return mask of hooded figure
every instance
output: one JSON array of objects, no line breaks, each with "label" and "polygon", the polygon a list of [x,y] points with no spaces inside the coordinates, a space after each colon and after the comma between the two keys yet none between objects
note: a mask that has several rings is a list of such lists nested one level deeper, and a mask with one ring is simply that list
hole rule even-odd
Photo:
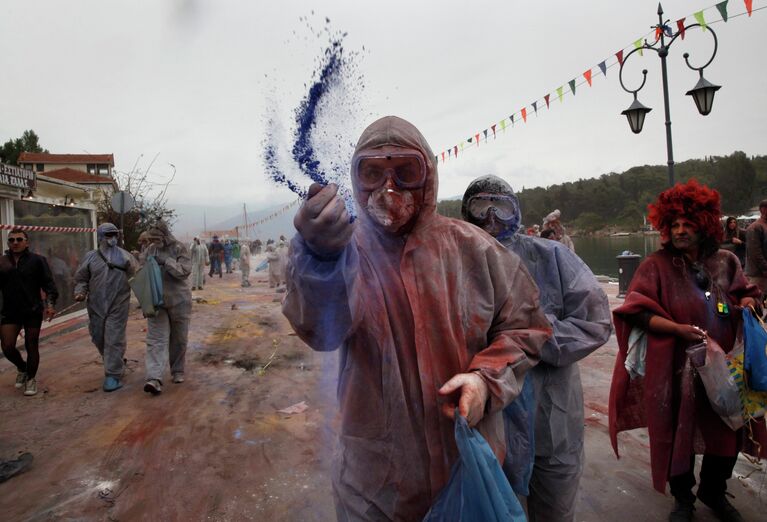
[{"label": "hooded figure", "polygon": [[202,290],[204,285],[205,265],[208,263],[209,255],[207,248],[204,243],[199,240],[199,238],[195,237],[190,249],[192,266],[192,290]]},{"label": "hooded figure", "polygon": [[224,261],[226,268],[226,273],[232,273],[233,251],[233,246],[230,240],[226,240],[223,246]]},{"label": "hooded figure", "polygon": [[281,239],[278,244],[276,251],[280,256],[280,261],[282,270],[280,277],[283,283],[287,280],[287,269],[289,253],[289,249],[286,241]]},{"label": "hooded figure", "polygon": [[556,240],[568,247],[571,251],[575,252],[574,244],[571,238],[566,233],[565,229],[560,220],[561,214],[560,209],[555,209],[543,219],[543,230],[553,230],[554,234],[551,238]]},{"label": "hooded figure", "polygon": [[251,286],[249,280],[250,268],[251,252],[247,242],[248,241],[244,242],[240,248],[240,268],[242,277],[241,287],[247,287]]},{"label": "hooded figure", "polygon": [[518,233],[521,214],[518,200],[511,187],[503,179],[491,175],[478,178],[469,185],[463,197],[462,214],[464,219],[484,229],[521,258],[533,277],[540,291],[540,304],[553,328],[554,336],[543,345],[540,363],[531,370],[524,389],[530,392],[532,400],[526,403],[521,400],[512,403],[504,410],[509,448],[504,468],[518,494],[528,495],[528,514],[531,521],[572,521],[575,517],[575,502],[583,466],[584,419],[582,386],[577,362],[604,344],[611,334],[610,308],[607,297],[590,270],[580,258],[560,243]]},{"label": "hooded figure", "polygon": [[151,242],[142,255],[141,261],[143,266],[149,256],[153,256],[159,265],[162,273],[163,303],[154,317],[148,317],[147,337],[146,376],[144,391],[157,395],[162,391],[162,377],[168,361],[174,383],[184,383],[185,357],[191,309],[191,292],[187,280],[191,273],[192,265],[188,249],[171,234],[166,223],[160,221],[147,233]]},{"label": "hooded figure", "polygon": [[89,318],[89,331],[93,342],[102,356],[105,372],[104,391],[111,392],[123,386],[120,382],[124,371],[124,355],[126,348],[126,328],[130,304],[130,287],[127,280],[136,272],[137,262],[131,254],[118,246],[119,230],[113,223],[104,223],[97,228],[98,248],[86,254],[75,273],[75,298],[78,302],[87,299],[87,307]]},{"label": "hooded figure", "polygon": [[282,266],[282,257],[279,252],[275,249],[274,245],[271,244],[266,247],[266,259],[269,265],[269,284],[270,288],[274,288],[280,285],[283,280],[282,278],[285,271]]},{"label": "hooded figure", "polygon": [[420,520],[447,482],[457,457],[452,416],[457,402],[461,414],[482,433],[501,462],[506,451],[501,410],[519,394],[525,372],[536,363],[542,345],[551,333],[539,305],[537,288],[519,259],[473,225],[436,214],[437,170],[432,151],[421,133],[411,124],[397,117],[384,117],[368,127],[359,139],[352,161],[352,181],[359,219],[352,225],[334,186],[312,186],[294,221],[299,233],[292,239],[288,271],[288,288],[282,310],[300,337],[316,351],[340,350],[338,397],[340,409],[339,448],[332,475],[338,520]]}]

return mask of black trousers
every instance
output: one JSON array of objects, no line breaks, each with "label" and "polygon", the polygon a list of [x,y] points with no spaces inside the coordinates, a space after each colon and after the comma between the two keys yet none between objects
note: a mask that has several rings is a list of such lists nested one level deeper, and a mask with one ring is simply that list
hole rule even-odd
[{"label": "black trousers", "polygon": [[[700,476],[700,483],[698,491],[706,496],[715,498],[724,495],[727,488],[726,482],[731,476],[738,456],[728,457],[709,455],[703,455]],[[696,499],[691,490],[696,483],[694,472],[695,457],[691,455],[689,471],[681,475],[674,476],[669,479],[671,494],[680,501],[692,502]]]}]

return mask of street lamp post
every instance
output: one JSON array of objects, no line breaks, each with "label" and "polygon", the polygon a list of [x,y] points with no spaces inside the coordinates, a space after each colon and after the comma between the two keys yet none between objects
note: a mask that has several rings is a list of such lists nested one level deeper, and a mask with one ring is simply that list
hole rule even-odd
[{"label": "street lamp post", "polygon": [[[705,116],[710,113],[715,92],[721,87],[708,82],[703,76],[703,71],[713,60],[716,54],[718,46],[718,40],[715,32],[709,27],[704,27],[697,23],[685,26],[683,31],[673,34],[668,24],[669,20],[663,21],[663,10],[660,3],[657,12],[659,21],[657,25],[652,27],[656,30],[656,40],[651,44],[645,40],[643,45],[635,48],[626,55],[620,66],[619,80],[622,88],[627,92],[633,95],[634,100],[630,107],[620,113],[627,117],[632,132],[637,134],[641,132],[646,114],[652,110],[639,102],[636,95],[644,86],[646,82],[647,70],[642,70],[643,78],[641,83],[637,89],[629,89],[624,83],[622,76],[624,67],[629,58],[635,53],[645,50],[654,51],[661,58],[662,81],[664,100],[668,169],[669,185],[674,186],[674,167],[668,83],[667,65],[666,61],[670,47],[684,31],[696,27],[700,27],[707,30],[713,38],[714,46],[713,53],[707,62],[701,67],[694,67],[689,60],[689,53],[684,53],[685,62],[689,68],[699,72],[700,77],[696,86],[685,94],[693,97],[700,114]],[[671,38],[667,45],[666,40],[667,36]]]}]

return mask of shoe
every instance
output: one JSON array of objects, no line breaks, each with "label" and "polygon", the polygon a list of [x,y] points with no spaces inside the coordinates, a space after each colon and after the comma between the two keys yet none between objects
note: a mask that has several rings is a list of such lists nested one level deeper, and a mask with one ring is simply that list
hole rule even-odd
[{"label": "shoe", "polygon": [[15,383],[15,388],[19,389],[25,386],[26,383],[28,378],[26,372],[22,372],[18,371]]},{"label": "shoe", "polygon": [[725,492],[720,495],[709,496],[698,491],[697,496],[700,501],[712,510],[719,520],[726,522],[743,522],[744,520],[739,511],[727,500]]},{"label": "shoe", "polygon": [[159,395],[162,391],[162,386],[160,381],[155,379],[151,379],[146,382],[144,386],[144,391],[152,394],[153,395]]},{"label": "shoe", "polygon": [[184,374],[180,373],[177,373],[173,375],[173,380],[172,378],[173,383],[179,384],[184,382]]},{"label": "shoe", "polygon": [[670,513],[668,518],[669,522],[685,522],[692,521],[695,508],[693,502],[682,501],[675,499],[674,509]]},{"label": "shoe", "polygon": [[26,380],[24,395],[27,396],[33,396],[37,394],[37,389],[36,380],[33,378]]},{"label": "shoe", "polygon": [[111,392],[120,389],[123,385],[118,378],[111,376],[107,376],[104,381],[103,388],[103,392]]}]

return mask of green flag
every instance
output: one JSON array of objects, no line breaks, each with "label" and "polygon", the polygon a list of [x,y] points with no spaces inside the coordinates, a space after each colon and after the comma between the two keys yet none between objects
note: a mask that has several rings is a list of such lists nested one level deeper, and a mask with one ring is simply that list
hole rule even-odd
[{"label": "green flag", "polygon": [[556,89],[557,94],[560,102],[562,102],[563,91],[563,87],[560,87]]},{"label": "green flag", "polygon": [[643,45],[642,38],[641,38],[634,42],[634,47],[639,50],[639,55],[643,57],[642,43]]},{"label": "green flag", "polygon": [[728,21],[728,17],[727,8],[728,0],[725,0],[715,5],[717,8],[723,20],[726,22]]},{"label": "green flag", "polygon": [[574,96],[576,92],[576,90],[575,79],[568,81],[569,85],[569,86],[573,94]]},{"label": "green flag", "polygon": [[702,29],[702,30],[706,30],[707,25],[705,20],[703,11],[701,9],[701,11],[694,13],[694,16],[697,21],[700,25]]}]

